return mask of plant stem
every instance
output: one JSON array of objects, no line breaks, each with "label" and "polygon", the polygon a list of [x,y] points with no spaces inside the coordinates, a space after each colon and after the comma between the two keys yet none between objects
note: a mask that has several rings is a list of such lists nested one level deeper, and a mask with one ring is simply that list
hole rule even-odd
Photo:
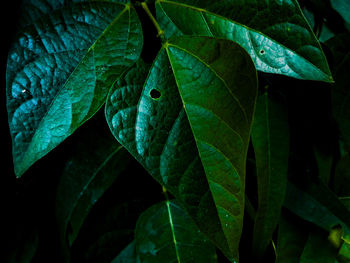
[{"label": "plant stem", "polygon": [[151,20],[157,30],[158,34],[157,37],[161,37],[159,38],[163,39],[164,33],[164,32],[160,27],[158,23],[149,9],[147,4],[146,2],[142,2],[141,5],[143,9],[144,9],[148,16]]}]

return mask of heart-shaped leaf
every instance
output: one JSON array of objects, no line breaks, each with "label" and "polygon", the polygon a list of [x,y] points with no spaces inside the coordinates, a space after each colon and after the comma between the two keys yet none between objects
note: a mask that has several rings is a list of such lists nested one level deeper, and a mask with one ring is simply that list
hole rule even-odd
[{"label": "heart-shaped leaf", "polygon": [[215,248],[204,236],[198,229],[189,216],[179,205],[176,201],[167,201],[153,206],[144,212],[139,219],[135,231],[135,239],[136,253],[141,262],[157,263],[168,262],[179,262],[217,263],[217,258]]},{"label": "heart-shaped leaf", "polygon": [[296,0],[278,1],[268,1],[262,0],[245,2],[236,0],[232,1],[188,0],[176,0],[172,1],[164,0],[156,0],[157,15],[160,25],[164,31],[167,38],[174,35],[199,35],[212,36],[229,39],[238,43],[247,51],[254,61],[257,70],[269,73],[281,74],[296,78],[332,82],[331,74],[327,62],[320,45],[303,15]]},{"label": "heart-shaped leaf", "polygon": [[109,89],[116,79],[137,60],[141,52],[143,41],[141,24],[134,9],[128,4],[123,4],[111,0],[109,1],[71,1],[63,3],[63,1],[26,1],[24,8],[26,12],[23,27],[17,36],[8,57],[6,80],[7,80],[7,104],[9,124],[13,143],[13,156],[16,176],[21,176],[32,164],[45,155],[65,139],[94,114],[103,104]]},{"label": "heart-shaped leaf", "polygon": [[272,238],[273,233],[278,223],[284,198],[287,181],[289,150],[289,135],[288,118],[286,108],[282,106],[283,97],[274,98],[267,90],[263,94],[258,97],[256,107],[252,132],[252,141],[254,149],[257,169],[258,195],[259,196],[257,213],[255,219],[253,245],[253,250],[256,256],[262,258],[265,250]]},{"label": "heart-shaped leaf", "polygon": [[245,163],[257,89],[256,72],[249,56],[240,46],[228,40],[200,37],[181,37],[167,42],[160,51],[149,73],[140,65],[126,75],[123,81],[114,86],[109,95],[106,106],[106,116],[112,132],[120,143],[126,147],[145,167],[156,180],[162,184],[181,201],[201,230],[205,234],[233,261],[238,256],[237,251],[243,222],[244,200]]}]

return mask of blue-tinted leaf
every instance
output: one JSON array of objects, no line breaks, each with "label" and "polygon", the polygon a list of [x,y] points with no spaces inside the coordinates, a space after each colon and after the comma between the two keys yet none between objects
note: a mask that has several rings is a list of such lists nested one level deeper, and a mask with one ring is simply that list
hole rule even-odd
[{"label": "blue-tinted leaf", "polygon": [[109,89],[116,79],[137,60],[141,52],[143,42],[141,25],[135,10],[128,5],[121,4],[116,1],[48,1],[35,1],[31,0],[25,2],[24,8],[27,12],[24,26],[18,34],[9,54],[8,59],[6,78],[7,82],[7,102],[8,116],[13,145],[13,155],[16,176],[20,176],[35,162],[49,152],[71,134],[100,108],[104,102]]}]

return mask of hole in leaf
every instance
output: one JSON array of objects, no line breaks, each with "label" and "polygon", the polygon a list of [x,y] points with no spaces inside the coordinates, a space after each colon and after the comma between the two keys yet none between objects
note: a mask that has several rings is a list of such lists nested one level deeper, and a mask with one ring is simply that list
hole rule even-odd
[{"label": "hole in leaf", "polygon": [[261,49],[260,52],[261,55],[265,54],[265,50]]},{"label": "hole in leaf", "polygon": [[159,99],[161,96],[161,95],[160,91],[156,89],[152,89],[150,92],[150,94],[151,98],[155,99]]}]

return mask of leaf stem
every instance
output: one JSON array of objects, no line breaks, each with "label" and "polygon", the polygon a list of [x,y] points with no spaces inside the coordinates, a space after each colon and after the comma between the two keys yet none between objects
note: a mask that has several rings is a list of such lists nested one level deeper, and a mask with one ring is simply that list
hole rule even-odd
[{"label": "leaf stem", "polygon": [[170,201],[167,192],[167,190],[163,185],[162,189],[166,199],[166,203],[169,219],[169,223],[171,228],[172,238],[173,236],[173,241],[175,249],[177,260],[178,263],[181,263],[180,259],[180,255],[178,249],[177,243],[174,226],[173,218],[170,206]]},{"label": "leaf stem", "polygon": [[164,36],[164,32],[160,27],[158,23],[153,15],[149,9],[147,4],[146,2],[142,2],[141,5],[143,9],[144,9],[148,16],[151,20],[157,30],[158,34],[157,37],[160,37],[162,40]]}]

